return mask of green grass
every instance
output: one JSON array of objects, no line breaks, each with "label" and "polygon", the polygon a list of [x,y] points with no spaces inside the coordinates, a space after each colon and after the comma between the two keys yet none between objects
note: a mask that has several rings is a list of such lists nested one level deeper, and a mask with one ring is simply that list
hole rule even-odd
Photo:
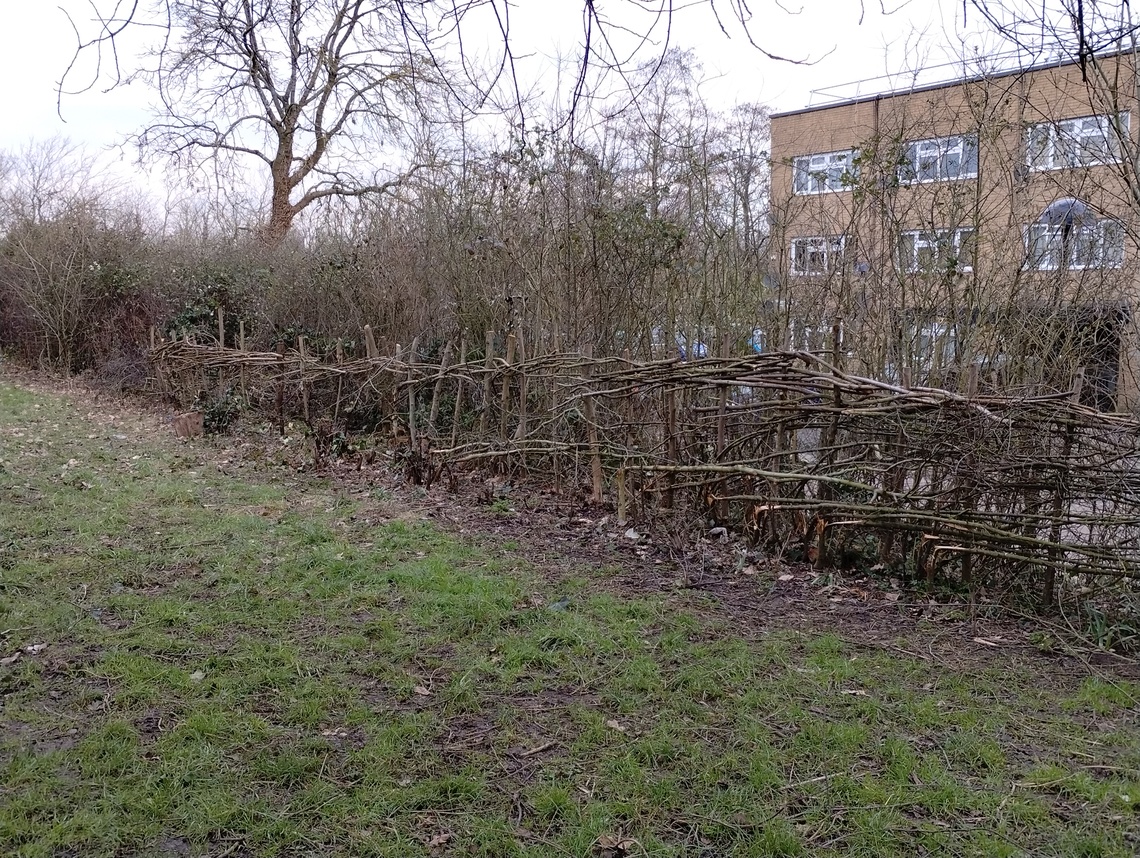
[{"label": "green grass", "polygon": [[[1104,678],[1049,683],[1013,662],[965,672],[854,645],[838,637],[774,629],[747,641],[714,612],[608,592],[603,575],[561,580],[531,568],[523,551],[466,542],[400,512],[394,501],[272,467],[236,467],[236,455],[205,444],[118,435],[59,400],[0,385],[0,656],[47,644],[0,669],[0,855],[588,856],[604,836],[630,838],[632,853],[659,856],[1135,855],[1140,849],[1140,741],[1136,685]],[[230,458],[229,476],[213,463]]]}]

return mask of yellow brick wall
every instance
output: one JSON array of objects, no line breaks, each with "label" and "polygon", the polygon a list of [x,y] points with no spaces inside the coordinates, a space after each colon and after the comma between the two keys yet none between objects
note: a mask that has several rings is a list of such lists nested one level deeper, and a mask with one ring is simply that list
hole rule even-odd
[{"label": "yellow brick wall", "polygon": [[[879,319],[906,306],[940,304],[936,286],[919,277],[900,275],[894,258],[899,229],[966,227],[977,228],[977,260],[974,271],[953,288],[977,301],[1043,302],[1058,292],[1077,302],[1120,301],[1134,307],[1140,294],[1140,253],[1135,241],[1138,204],[1129,190],[1140,185],[1128,170],[1113,166],[1035,171],[1026,169],[1025,134],[1030,124],[1112,112],[1130,113],[1130,139],[1140,139],[1140,113],[1133,85],[1119,85],[1120,99],[1106,98],[1107,88],[1085,85],[1079,66],[1067,65],[772,116],[772,262],[789,295],[814,306],[839,308],[855,295],[866,318]],[[1025,257],[1024,231],[1055,199],[1073,195],[1128,226],[1123,269],[1057,273],[1022,270]],[[900,186],[893,179],[900,142],[976,132],[980,140],[978,177]],[[855,189],[814,195],[792,194],[794,157],[861,148],[865,164]],[[794,276],[790,269],[791,242],[798,236],[848,235],[848,265],[828,278]],[[1140,346],[1132,339],[1121,348],[1120,406],[1140,409],[1136,371],[1140,369]],[[1127,57],[1102,62],[1101,71],[1126,83],[1134,78]],[[855,260],[870,267],[865,275],[851,272]]]}]

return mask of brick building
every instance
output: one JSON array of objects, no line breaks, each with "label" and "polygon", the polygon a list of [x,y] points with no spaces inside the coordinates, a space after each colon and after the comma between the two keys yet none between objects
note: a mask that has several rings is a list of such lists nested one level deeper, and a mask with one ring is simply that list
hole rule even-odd
[{"label": "brick building", "polygon": [[772,263],[778,273],[780,322],[769,325],[786,347],[822,348],[841,319],[845,358],[870,375],[960,387],[967,365],[978,364],[982,385],[1043,391],[1069,389],[1079,369],[1083,370],[1082,398],[1103,408],[1140,409],[1140,358],[1133,309],[1139,296],[1140,183],[1137,179],[1137,86],[1131,55],[1118,55],[1093,61],[1085,70],[1069,62],[973,77],[943,84],[862,97],[772,116]]}]

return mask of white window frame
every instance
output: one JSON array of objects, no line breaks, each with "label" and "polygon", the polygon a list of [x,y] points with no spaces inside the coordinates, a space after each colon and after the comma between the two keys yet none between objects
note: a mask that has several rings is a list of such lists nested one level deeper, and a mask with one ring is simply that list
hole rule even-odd
[{"label": "white window frame", "polygon": [[793,195],[810,195],[839,192],[851,189],[853,182],[858,176],[858,167],[856,161],[859,149],[837,151],[800,156],[793,158]]},{"label": "white window frame", "polygon": [[[976,231],[972,226],[953,229],[923,230],[900,230],[897,246],[897,253],[900,269],[908,274],[947,272],[946,257],[948,252],[954,255],[956,262],[953,270],[960,273],[968,273],[973,271],[973,264],[961,264],[960,259],[963,245],[967,240],[976,239]],[[924,267],[920,261],[920,251],[928,248],[932,251],[933,264]],[[913,237],[910,247],[909,259],[904,257],[902,245],[904,238]],[[973,251],[976,256],[976,243]]]},{"label": "white window frame", "polygon": [[[1115,118],[1106,114],[1079,117],[1032,125],[1026,130],[1026,162],[1029,169],[1036,172],[1060,169],[1098,166],[1119,163],[1121,159],[1120,142],[1113,124]],[[1121,131],[1127,134],[1130,127],[1130,113],[1125,112],[1118,115]]]},{"label": "white window frame", "polygon": [[[1120,222],[1112,219],[1103,219],[1094,224],[1072,227],[1068,237],[1067,270],[1089,270],[1122,268],[1124,260],[1124,230]],[[1062,245],[1064,226],[1042,223],[1031,223],[1025,227],[1026,270],[1055,271],[1061,268],[1065,249]],[[1043,240],[1047,242],[1043,247],[1037,243]]]},{"label": "white window frame", "polygon": [[[841,266],[846,248],[846,235],[834,235],[832,236],[805,236],[792,239],[790,249],[791,263],[790,270],[793,275],[802,276],[823,276],[831,273]],[[801,255],[796,252],[799,247],[804,247],[803,259],[809,253],[817,253],[823,264],[817,268],[800,266]]]},{"label": "white window frame", "polygon": [[[978,176],[978,139],[976,134],[964,134],[952,136],[912,141],[905,143],[903,163],[898,167],[898,181],[903,184],[916,184],[974,178]],[[957,168],[951,169],[956,160]]]}]

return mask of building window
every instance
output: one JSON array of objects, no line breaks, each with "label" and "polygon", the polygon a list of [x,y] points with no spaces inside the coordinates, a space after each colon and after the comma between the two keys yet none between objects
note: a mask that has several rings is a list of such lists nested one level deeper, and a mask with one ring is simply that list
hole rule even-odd
[{"label": "building window", "polygon": [[911,372],[909,383],[923,385],[931,381],[929,374],[934,370],[953,365],[957,357],[958,327],[949,319],[929,318],[924,320],[911,319],[903,324],[898,332],[899,340],[895,346],[893,358],[888,361],[884,369],[884,379],[892,383],[900,383],[903,378],[902,368],[909,368]]},{"label": "building window", "polygon": [[845,236],[817,236],[793,239],[791,247],[791,270],[794,275],[813,275],[826,274],[841,266],[845,243]]},{"label": "building window", "polygon": [[794,174],[794,193],[798,195],[818,194],[846,190],[852,186],[858,175],[858,167],[855,162],[857,150],[842,151],[798,157],[793,160]]},{"label": "building window", "polygon": [[936,320],[917,325],[911,333],[914,352],[914,366],[922,374],[928,373],[937,367],[941,367],[953,362],[956,354],[957,327],[953,323],[942,320]]},{"label": "building window", "polygon": [[1092,224],[1069,227],[1039,223],[1030,224],[1027,230],[1027,268],[1039,270],[1120,268],[1123,264],[1124,254],[1124,230],[1119,222],[1107,219]]},{"label": "building window", "polygon": [[1127,134],[1129,126],[1129,113],[1119,114],[1119,130],[1114,127],[1114,118],[1107,115],[1083,117],[1031,126],[1027,132],[1027,163],[1032,170],[1042,170],[1094,166],[1115,163],[1120,160],[1119,134]]},{"label": "building window", "polygon": [[978,143],[976,134],[915,141],[906,144],[902,162],[899,167],[898,176],[901,183],[930,182],[977,177],[978,171]]},{"label": "building window", "polygon": [[899,234],[898,253],[900,269],[908,273],[924,273],[935,272],[962,273],[972,271],[975,257],[975,231],[971,228],[903,231]]}]

